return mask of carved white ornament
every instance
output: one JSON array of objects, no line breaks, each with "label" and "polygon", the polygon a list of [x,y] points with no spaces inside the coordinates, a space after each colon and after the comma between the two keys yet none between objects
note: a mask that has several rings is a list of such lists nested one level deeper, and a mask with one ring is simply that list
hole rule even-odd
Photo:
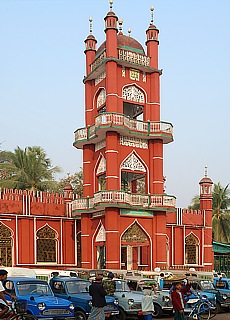
[{"label": "carved white ornament", "polygon": [[125,77],[125,67],[122,67],[122,77]]},{"label": "carved white ornament", "polygon": [[127,61],[127,62],[136,64],[149,67],[150,65],[150,57],[146,56],[147,55],[140,54],[125,50],[121,49],[120,48],[118,53],[119,55],[119,60]]},{"label": "carved white ornament", "polygon": [[123,99],[125,99],[129,101],[133,101],[137,102],[144,103],[144,100],[145,101],[143,92],[135,86],[128,86],[123,88],[122,95]]},{"label": "carved white ornament", "polygon": [[99,175],[97,174],[104,173],[106,170],[106,158],[105,160],[104,156],[102,156],[98,166],[96,174]]},{"label": "carved white ornament", "polygon": [[105,147],[106,145],[106,140],[105,139],[95,144],[95,151],[97,151]]},{"label": "carved white ornament", "polygon": [[120,144],[126,146],[136,147],[137,148],[148,149],[148,140],[146,139],[142,139],[134,137],[122,136],[120,136]]},{"label": "carved white ornament", "polygon": [[135,154],[136,153],[132,153],[122,164],[121,169],[125,170],[125,169],[129,170],[136,171],[146,172],[146,170],[144,166],[139,159]]},{"label": "carved white ornament", "polygon": [[106,102],[106,90],[104,89],[102,89],[99,94],[97,100],[97,108],[98,108]]},{"label": "carved white ornament", "polygon": [[106,71],[102,72],[96,79],[95,77],[95,86],[103,80],[106,76]]},{"label": "carved white ornament", "polygon": [[96,237],[96,242],[106,241],[106,231],[103,225],[101,225],[101,226]]},{"label": "carved white ornament", "polygon": [[143,72],[143,82],[146,82],[146,74],[147,73]]}]

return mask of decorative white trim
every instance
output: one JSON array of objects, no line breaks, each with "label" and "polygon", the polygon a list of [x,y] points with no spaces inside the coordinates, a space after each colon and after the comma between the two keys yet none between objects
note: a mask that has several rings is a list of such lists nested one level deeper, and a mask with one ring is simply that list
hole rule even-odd
[{"label": "decorative white trim", "polygon": [[107,230],[106,233],[119,233],[119,231],[115,230]]},{"label": "decorative white trim", "polygon": [[101,154],[100,156],[100,160],[97,168],[96,175],[100,175],[98,174],[102,173],[106,172],[106,161],[105,157]]},{"label": "decorative white trim", "polygon": [[155,156],[151,159],[158,159],[163,160],[163,157]]},{"label": "decorative white trim", "polygon": [[122,96],[124,100],[137,102],[140,103],[145,103],[145,100],[144,93],[134,85],[128,85],[122,88]]},{"label": "decorative white trim", "polygon": [[84,263],[87,264],[85,263],[89,264],[91,263],[87,261],[83,261],[80,263]]},{"label": "decorative white trim", "polygon": [[83,164],[90,164],[92,162],[88,161],[83,161]]},{"label": "decorative white trim", "polygon": [[118,179],[120,177],[116,176],[107,176],[104,178],[108,179],[109,178],[113,178]]},{"label": "decorative white trim", "polygon": [[210,248],[212,248],[212,245],[205,245],[204,243],[203,247]]},{"label": "decorative white trim", "polygon": [[105,228],[103,224],[102,223],[96,237],[95,242],[103,242],[101,241],[105,242],[106,240],[106,232]]},{"label": "decorative white trim", "polygon": [[98,95],[97,100],[97,109],[101,106],[106,102],[106,91],[103,87]]},{"label": "decorative white trim", "polygon": [[137,148],[148,149],[148,141],[147,139],[143,139],[134,137],[124,136],[120,135],[120,145],[135,147]]},{"label": "decorative white trim", "polygon": [[211,263],[204,263],[203,265],[211,266],[213,264]]},{"label": "decorative white trim", "polygon": [[153,181],[153,184],[158,183],[164,184],[164,182],[162,181]]},{"label": "decorative white trim", "polygon": [[162,263],[166,264],[168,262],[166,261],[157,261],[154,263],[164,264]]},{"label": "decorative white trim", "polygon": [[105,153],[118,153],[118,150],[114,150],[110,149],[112,150],[106,150]]},{"label": "decorative white trim", "polygon": [[106,259],[106,263],[119,263],[119,261],[107,261]]},{"label": "decorative white trim", "polygon": [[83,186],[90,186],[92,184],[89,183],[85,183],[87,184],[83,184]]},{"label": "decorative white trim", "polygon": [[145,167],[138,157],[136,155],[133,151],[122,163],[121,166],[121,170],[126,170],[137,171],[146,172],[146,168]]},{"label": "decorative white trim", "polygon": [[98,75],[95,79],[95,86],[101,82],[102,80],[106,78],[106,71],[103,71],[102,73]]},{"label": "decorative white trim", "polygon": [[103,140],[95,144],[95,152],[105,147],[106,147],[106,139]]},{"label": "decorative white trim", "polygon": [[81,234],[81,237],[89,237],[91,235],[87,234]]},{"label": "decorative white trim", "polygon": [[162,236],[167,236],[167,234],[161,233],[155,233],[155,235]]}]

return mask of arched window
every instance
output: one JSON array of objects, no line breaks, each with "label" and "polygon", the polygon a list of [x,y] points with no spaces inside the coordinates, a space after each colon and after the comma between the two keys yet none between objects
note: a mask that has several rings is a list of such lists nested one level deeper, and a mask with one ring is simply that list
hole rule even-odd
[{"label": "arched window", "polygon": [[97,97],[97,108],[99,113],[107,112],[106,111],[106,91],[103,87],[99,92],[98,96]]},{"label": "arched window", "polygon": [[12,234],[11,230],[2,223],[0,221],[0,256],[3,260],[2,264],[7,267],[12,266]]},{"label": "arched window", "polygon": [[127,116],[132,119],[139,120],[143,121],[143,115],[145,99],[144,94],[139,88],[134,85],[128,85],[130,86],[125,86],[122,91],[122,96],[125,101],[123,103],[123,113]]},{"label": "arched window", "polygon": [[99,163],[97,167],[96,174],[98,181],[98,190],[101,191],[106,190],[106,160],[105,158],[101,153]]},{"label": "arched window", "polygon": [[198,264],[199,249],[199,245],[198,240],[195,235],[191,233],[185,239],[185,264],[194,265],[194,264]]},{"label": "arched window", "polygon": [[121,166],[121,187],[122,191],[135,193],[138,194],[146,194],[146,169],[144,165],[139,158],[133,151],[122,163]]},{"label": "arched window", "polygon": [[57,232],[53,229],[47,225],[37,231],[37,262],[46,262],[50,263],[57,262]]}]

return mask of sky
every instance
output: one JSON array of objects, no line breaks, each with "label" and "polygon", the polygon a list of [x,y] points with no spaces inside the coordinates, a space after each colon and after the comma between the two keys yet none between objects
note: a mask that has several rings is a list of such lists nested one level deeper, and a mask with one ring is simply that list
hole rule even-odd
[{"label": "sky", "polygon": [[[215,184],[219,182],[224,186],[230,182],[229,169],[230,150],[229,145],[230,105],[230,0],[114,0],[113,11],[124,20],[123,29],[125,35],[130,27],[132,36],[145,47],[146,36],[145,32],[150,22],[150,6],[154,6],[154,22],[160,31],[159,60],[159,68],[164,70],[161,79],[161,120],[172,123],[174,127],[174,142],[164,146],[164,174],[166,178],[166,193],[177,196],[177,207],[187,207],[195,195],[199,194],[199,181],[204,175],[204,167],[208,165],[208,174]],[[93,17],[93,32],[98,42],[98,46],[105,40],[104,25],[104,18],[109,10],[109,0],[0,0],[0,141],[2,149],[13,151],[16,147],[41,146],[55,165],[62,167],[62,172],[57,178],[66,177],[68,171],[72,174],[79,170],[82,164],[82,151],[73,147],[75,130],[84,126],[84,88],[82,80],[85,74],[84,41],[89,33],[89,17]]]}]

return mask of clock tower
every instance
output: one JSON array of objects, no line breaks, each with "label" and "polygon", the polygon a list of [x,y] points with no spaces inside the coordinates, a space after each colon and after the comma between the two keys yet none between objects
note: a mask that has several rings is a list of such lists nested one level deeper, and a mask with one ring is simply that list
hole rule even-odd
[{"label": "clock tower", "polygon": [[135,39],[130,34],[126,35],[122,33],[122,22],[113,11],[113,1],[110,1],[110,10],[105,17],[105,41],[96,49],[97,40],[92,33],[92,21],[90,17],[90,34],[85,40],[86,74],[84,78],[85,92],[85,127],[76,130],[74,146],[83,150],[83,165],[84,183],[83,198],[75,200],[73,204],[73,213],[75,217],[81,219],[81,235],[82,259],[81,264],[83,268],[132,269],[140,269],[151,270],[156,267],[164,268],[168,267],[167,256],[166,213],[175,210],[175,197],[164,193],[163,154],[163,146],[173,141],[173,127],[171,123],[162,121],[160,115],[160,81],[161,71],[158,65],[158,37],[159,31],[153,22],[153,8],[151,8],[151,21],[146,33],[146,44],[145,48]]}]

